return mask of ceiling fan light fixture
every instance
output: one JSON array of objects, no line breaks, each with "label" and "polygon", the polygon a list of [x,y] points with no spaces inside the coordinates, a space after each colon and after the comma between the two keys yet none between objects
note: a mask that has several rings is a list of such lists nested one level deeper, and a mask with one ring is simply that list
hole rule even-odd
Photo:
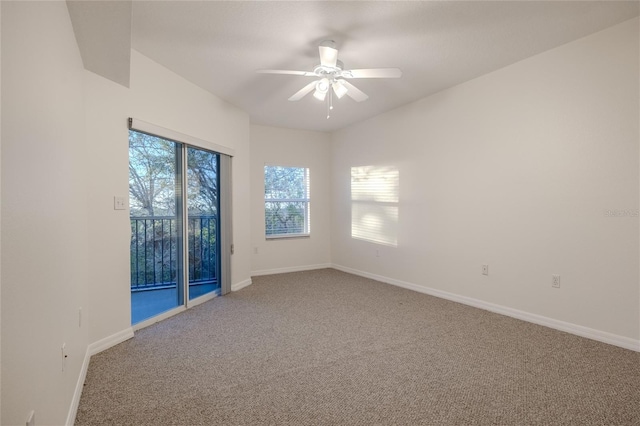
[{"label": "ceiling fan light fixture", "polygon": [[329,83],[327,79],[323,78],[316,83],[316,89],[313,95],[315,98],[323,102],[329,89]]},{"label": "ceiling fan light fixture", "polygon": [[342,80],[337,80],[332,83],[332,87],[338,99],[341,99],[348,91],[348,89],[343,85]]},{"label": "ceiling fan light fixture", "polygon": [[313,91],[313,97],[322,102],[326,102],[328,119],[330,114],[333,109],[333,97],[340,99],[346,95],[358,102],[362,102],[368,99],[368,96],[349,81],[351,79],[365,78],[369,79],[388,78],[400,78],[403,72],[396,68],[347,69],[341,61],[337,59],[338,52],[335,41],[325,40],[320,44],[319,49],[320,64],[316,65],[312,71],[281,70],[269,69],[258,70],[257,72],[267,74],[285,74],[317,78],[310,82],[288,99],[290,101],[298,101]]},{"label": "ceiling fan light fixture", "polygon": [[313,95],[314,97],[315,98],[321,101],[324,101],[326,96],[326,92],[321,92],[317,90],[316,90]]}]

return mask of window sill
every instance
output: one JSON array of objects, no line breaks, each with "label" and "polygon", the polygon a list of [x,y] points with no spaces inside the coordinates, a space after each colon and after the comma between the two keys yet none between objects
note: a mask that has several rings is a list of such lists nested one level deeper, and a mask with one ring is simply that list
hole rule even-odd
[{"label": "window sill", "polygon": [[265,237],[267,241],[271,240],[290,239],[301,239],[310,238],[310,234],[280,234],[278,235],[270,235]]}]

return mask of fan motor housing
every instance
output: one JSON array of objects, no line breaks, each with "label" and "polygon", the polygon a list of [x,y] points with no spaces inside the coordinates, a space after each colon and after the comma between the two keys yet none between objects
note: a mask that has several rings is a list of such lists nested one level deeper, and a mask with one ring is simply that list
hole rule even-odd
[{"label": "fan motor housing", "polygon": [[319,64],[314,67],[314,73],[319,77],[335,77],[340,76],[344,68],[343,61],[337,60],[335,67],[326,66]]}]

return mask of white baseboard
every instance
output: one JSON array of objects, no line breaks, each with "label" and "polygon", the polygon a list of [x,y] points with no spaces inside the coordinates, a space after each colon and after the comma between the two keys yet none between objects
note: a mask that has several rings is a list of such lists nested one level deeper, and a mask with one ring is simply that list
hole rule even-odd
[{"label": "white baseboard", "polygon": [[238,283],[232,284],[231,289],[231,291],[235,291],[234,292],[246,287],[252,284],[252,282],[251,278],[249,278],[245,280]]},{"label": "white baseboard", "polygon": [[76,385],[73,397],[65,424],[68,426],[72,426],[74,425],[80,400],[90,361],[91,356],[118,344],[133,337],[133,328],[129,328],[88,345],[78,379]]},{"label": "white baseboard", "polygon": [[83,362],[73,395],[72,401],[70,406],[65,424],[67,426],[72,426],[74,425],[81,396],[88,369],[90,357],[89,348],[87,348]]},{"label": "white baseboard", "polygon": [[110,336],[104,338],[100,340],[89,345],[87,350],[90,356],[96,354],[125,341],[129,339],[134,337],[134,333],[133,328],[129,327],[130,328],[125,329]]},{"label": "white baseboard", "polygon": [[292,267],[279,268],[264,270],[260,270],[254,271],[250,274],[253,276],[270,275],[284,273],[306,271],[320,269],[332,268],[333,264],[327,263],[325,264],[321,264],[300,266]]},{"label": "white baseboard", "polygon": [[558,320],[499,305],[427,287],[366,272],[339,265],[333,264],[332,268],[345,272],[361,276],[396,286],[474,307],[533,323],[579,336],[602,342],[638,352],[640,352],[640,341],[630,338]]}]

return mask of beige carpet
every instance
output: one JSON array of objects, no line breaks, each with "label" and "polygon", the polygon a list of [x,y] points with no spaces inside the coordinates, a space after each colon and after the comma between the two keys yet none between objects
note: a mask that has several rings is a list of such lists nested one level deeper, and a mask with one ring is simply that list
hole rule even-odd
[{"label": "beige carpet", "polygon": [[333,270],[325,270],[256,277],[252,286],[204,304],[136,333],[135,338],[92,357],[77,417],[77,425],[545,425],[640,425],[640,353],[627,350]]}]

